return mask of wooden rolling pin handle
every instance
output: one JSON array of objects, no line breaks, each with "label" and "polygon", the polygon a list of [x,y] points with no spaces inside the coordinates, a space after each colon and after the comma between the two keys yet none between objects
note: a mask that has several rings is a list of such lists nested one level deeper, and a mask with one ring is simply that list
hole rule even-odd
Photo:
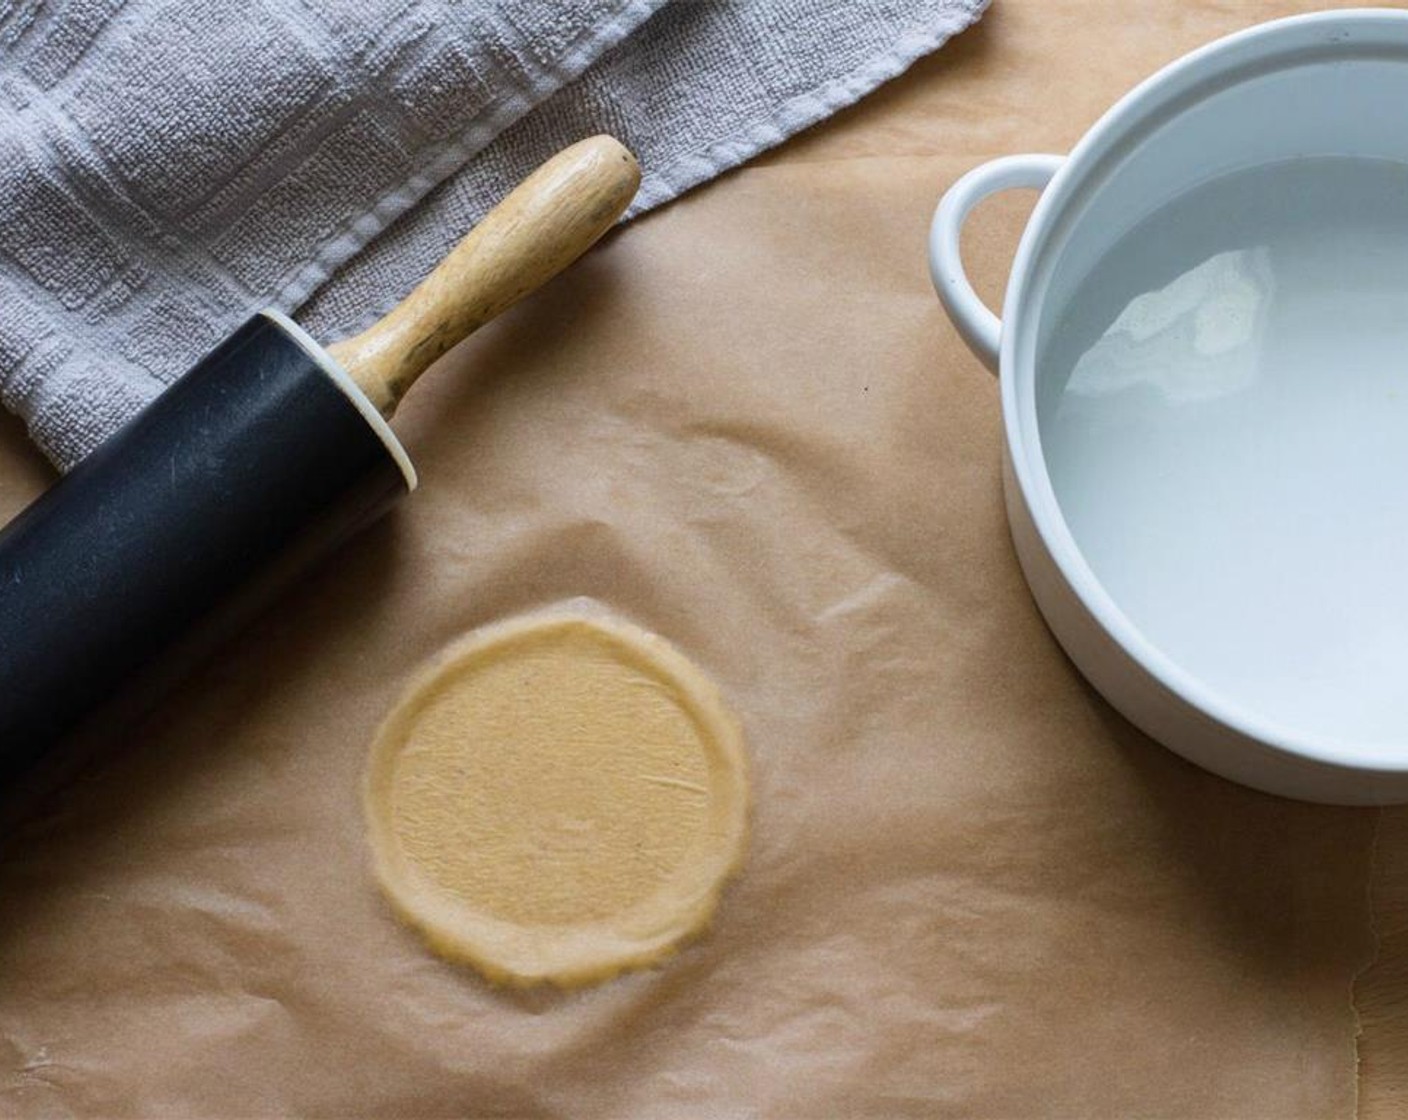
[{"label": "wooden rolling pin handle", "polygon": [[640,179],[636,158],[613,137],[601,135],[576,143],[546,162],[493,209],[406,299],[365,332],[329,347],[329,352],[349,373],[385,417],[389,418],[418,376],[450,348],[576,260],[615,223],[634,195]]}]

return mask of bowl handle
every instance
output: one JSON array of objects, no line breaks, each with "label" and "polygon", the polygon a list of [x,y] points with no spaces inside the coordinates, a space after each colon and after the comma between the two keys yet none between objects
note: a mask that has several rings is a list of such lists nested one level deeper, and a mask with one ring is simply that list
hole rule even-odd
[{"label": "bowl handle", "polygon": [[1044,188],[1064,163],[1064,157],[1044,154],[1024,154],[995,159],[973,169],[953,184],[940,200],[931,225],[929,240],[930,273],[935,289],[955,328],[975,355],[993,374],[999,370],[1001,323],[998,317],[982,303],[965,274],[961,258],[960,237],[962,226],[972,208],[991,194],[1014,188]]}]

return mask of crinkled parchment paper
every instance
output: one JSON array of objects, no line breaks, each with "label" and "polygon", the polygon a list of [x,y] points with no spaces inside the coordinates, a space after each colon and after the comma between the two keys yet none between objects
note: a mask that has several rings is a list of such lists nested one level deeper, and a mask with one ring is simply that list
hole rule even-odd
[{"label": "crinkled parchment paper", "polygon": [[[577,269],[460,349],[410,399],[398,424],[424,480],[420,492],[309,580],[129,736],[128,751],[55,799],[0,856],[0,1111],[7,1115],[1135,1116],[1348,1117],[1355,1107],[1353,979],[1374,953],[1367,892],[1375,814],[1276,801],[1198,772],[1134,731],[1081,681],[1045,629],[1020,580],[1001,510],[997,389],[945,323],[925,276],[926,223],[939,190],[982,158],[1018,150],[1066,150],[1105,106],[1161,63],[1217,35],[1300,4],[1000,0],[984,23],[844,118],[617,234]],[[709,935],[662,969],[578,993],[504,993],[433,957],[389,914],[368,873],[357,787],[372,729],[419,662],[471,627],[576,595],[591,596],[665,636],[716,676],[748,728],[756,790],[753,848]],[[977,215],[967,245],[982,290],[996,297],[1030,200],[1013,195]],[[0,504],[14,510],[44,479],[11,425],[0,440]]]}]

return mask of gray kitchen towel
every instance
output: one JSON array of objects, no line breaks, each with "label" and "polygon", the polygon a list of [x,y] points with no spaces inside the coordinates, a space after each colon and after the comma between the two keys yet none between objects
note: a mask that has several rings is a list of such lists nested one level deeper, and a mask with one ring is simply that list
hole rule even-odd
[{"label": "gray kitchen towel", "polygon": [[611,131],[638,152],[644,182],[631,216],[662,203],[858,99],[977,19],[989,0],[338,0],[0,0],[0,396],[60,469],[72,466],[259,306],[295,313],[321,338],[334,339],[360,328],[405,293],[494,201],[557,149],[592,132]]}]

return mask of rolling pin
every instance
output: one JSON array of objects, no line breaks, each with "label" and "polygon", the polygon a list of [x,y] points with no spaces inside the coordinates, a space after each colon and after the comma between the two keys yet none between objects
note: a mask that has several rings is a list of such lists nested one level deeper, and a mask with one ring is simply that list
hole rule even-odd
[{"label": "rolling pin", "polygon": [[126,691],[156,692],[214,643],[204,636],[234,629],[294,576],[416,487],[415,469],[387,422],[420,374],[451,347],[571,263],[612,226],[635,194],[640,174],[634,157],[614,139],[599,135],[560,152],[507,196],[406,299],[366,332],[324,349],[288,318],[272,310],[254,316],[0,532],[0,795],[20,785],[54,748],[124,708]]}]

